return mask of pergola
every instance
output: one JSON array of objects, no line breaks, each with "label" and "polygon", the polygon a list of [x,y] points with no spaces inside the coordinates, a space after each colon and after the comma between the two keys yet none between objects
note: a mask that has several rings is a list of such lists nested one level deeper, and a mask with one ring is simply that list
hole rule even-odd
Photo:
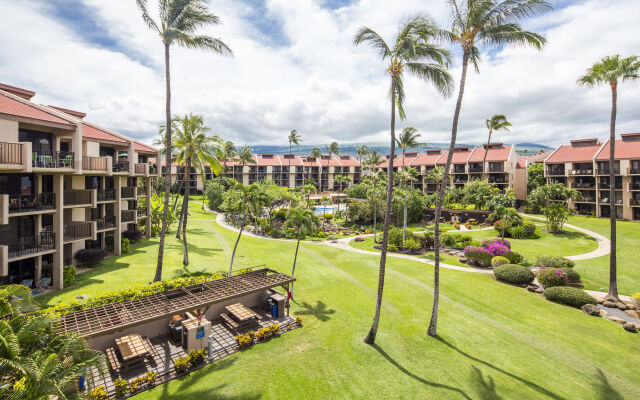
[{"label": "pergola", "polygon": [[60,318],[59,329],[60,333],[74,332],[85,338],[89,338],[116,332],[125,328],[168,317],[191,310],[202,308],[218,303],[281,286],[288,292],[290,283],[296,281],[294,277],[270,269],[266,268],[237,275],[170,290],[139,299],[101,305],[83,309],[65,315]]}]

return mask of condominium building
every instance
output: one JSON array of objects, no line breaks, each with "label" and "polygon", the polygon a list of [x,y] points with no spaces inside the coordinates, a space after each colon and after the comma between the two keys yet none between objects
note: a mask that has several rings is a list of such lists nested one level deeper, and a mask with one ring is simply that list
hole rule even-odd
[{"label": "condominium building", "polygon": [[615,205],[616,217],[629,220],[640,220],[640,133],[621,134],[621,139],[616,140],[615,153],[615,198],[610,198],[610,191],[609,160],[610,154],[609,141],[602,143],[597,139],[590,139],[572,140],[569,145],[559,146],[545,161],[545,176],[549,182],[561,183],[572,189],[580,191],[582,195],[582,200],[569,202],[570,206],[576,209],[579,214],[601,217],[609,217],[611,202]]},{"label": "condominium building", "polygon": [[[292,154],[277,155],[273,154],[261,154],[253,156],[254,163],[244,165],[234,160],[226,160],[219,175],[230,178],[247,185],[264,180],[273,180],[278,186],[294,188],[304,185],[307,180],[312,180],[319,185],[320,191],[345,189],[346,184],[337,182],[333,179],[339,175],[347,176],[353,183],[360,183],[362,172],[360,164],[356,159],[350,156],[324,156],[320,158],[302,157]],[[192,168],[190,182],[191,189],[203,190],[204,186],[201,174]],[[184,167],[174,163],[171,168],[171,183],[183,181]],[[213,175],[207,166],[205,179],[211,179]],[[163,169],[163,174],[166,173],[166,165]]]},{"label": "condominium building", "polygon": [[75,256],[78,250],[88,248],[112,248],[112,253],[119,256],[121,249],[121,233],[126,230],[137,230],[140,223],[144,228],[146,236],[150,235],[149,201],[152,177],[158,174],[154,161],[160,157],[158,151],[123,135],[84,120],[84,113],[51,106],[43,106],[31,101],[36,93],[0,83],[0,278],[4,283],[37,282],[44,276],[51,278],[53,287],[63,288],[63,266],[76,263]]}]

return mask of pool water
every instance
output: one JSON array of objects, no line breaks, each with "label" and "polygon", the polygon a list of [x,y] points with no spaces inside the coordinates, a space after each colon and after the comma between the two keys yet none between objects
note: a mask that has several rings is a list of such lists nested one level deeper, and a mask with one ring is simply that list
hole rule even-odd
[{"label": "pool water", "polygon": [[316,207],[315,210],[316,213],[330,213],[334,212],[334,208],[332,207]]}]

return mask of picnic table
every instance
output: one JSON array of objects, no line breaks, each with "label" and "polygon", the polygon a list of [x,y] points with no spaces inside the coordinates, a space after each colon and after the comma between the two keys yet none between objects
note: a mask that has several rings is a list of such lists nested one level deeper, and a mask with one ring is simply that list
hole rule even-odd
[{"label": "picnic table", "polygon": [[122,360],[122,367],[129,368],[143,364],[145,359],[150,356],[150,349],[148,339],[143,339],[141,335],[137,334],[131,334],[116,339],[115,341]]},{"label": "picnic table", "polygon": [[261,318],[259,315],[249,308],[240,303],[236,303],[225,307],[229,313],[237,323],[240,329],[248,327],[254,323]]}]

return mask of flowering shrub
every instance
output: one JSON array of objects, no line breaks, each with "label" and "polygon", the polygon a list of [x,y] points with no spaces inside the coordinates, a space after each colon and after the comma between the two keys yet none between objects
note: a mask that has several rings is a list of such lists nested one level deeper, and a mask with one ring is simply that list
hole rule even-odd
[{"label": "flowering shrub", "polygon": [[[304,325],[303,324],[302,317],[296,317],[295,319],[295,323],[300,326]],[[640,293],[638,293],[639,297],[638,298],[640,301]]]},{"label": "flowering shrub", "polygon": [[200,349],[198,350],[192,350],[188,352],[187,359],[188,359],[190,364],[192,365],[196,365],[201,363],[205,361],[204,360],[206,350],[204,349]]},{"label": "flowering shrub", "polygon": [[538,281],[543,287],[566,286],[568,283],[568,277],[566,273],[561,269],[551,268],[541,268],[538,272],[537,277]]},{"label": "flowering shrub", "polygon": [[491,239],[483,239],[481,243],[481,246],[485,248],[489,247],[491,244],[498,243],[503,245],[511,249],[511,245],[509,241],[505,239],[506,240],[502,240],[498,238],[495,238]]},{"label": "flowering shrub", "polygon": [[505,256],[509,254],[511,252],[509,247],[506,246],[500,243],[495,242],[495,243],[490,244],[486,249],[488,251],[494,256]]},{"label": "flowering shrub", "polygon": [[249,346],[252,344],[255,337],[256,336],[254,331],[253,331],[246,332],[248,333],[237,335],[235,338],[236,343],[238,344],[239,348],[244,348]]},{"label": "flowering shrub", "polygon": [[108,398],[108,394],[104,386],[103,387],[102,385],[95,388],[89,392],[89,394],[88,398],[91,400],[107,400]]},{"label": "flowering shrub", "polygon": [[146,381],[145,378],[141,377],[139,377],[130,382],[128,387],[128,391],[131,393],[133,393],[137,391],[140,387],[140,385]]},{"label": "flowering shrub", "polygon": [[152,371],[148,371],[145,375],[144,378],[148,384],[153,384],[156,380],[158,375],[157,373]]},{"label": "flowering shrub", "polygon": [[123,397],[126,393],[129,384],[128,381],[120,378],[114,381],[115,391],[116,398],[117,397]]},{"label": "flowering shrub", "polygon": [[491,259],[495,256],[491,252],[486,249],[482,247],[472,246],[468,246],[464,248],[464,254],[472,263],[484,267],[488,267],[491,263]]},{"label": "flowering shrub", "polygon": [[180,357],[176,359],[174,363],[174,367],[175,371],[179,373],[182,372],[186,371],[190,366],[191,365],[187,357]]},{"label": "flowering shrub", "polygon": [[491,263],[492,267],[496,268],[502,265],[510,263],[509,262],[509,261],[506,257],[500,256],[496,256],[492,258]]}]

